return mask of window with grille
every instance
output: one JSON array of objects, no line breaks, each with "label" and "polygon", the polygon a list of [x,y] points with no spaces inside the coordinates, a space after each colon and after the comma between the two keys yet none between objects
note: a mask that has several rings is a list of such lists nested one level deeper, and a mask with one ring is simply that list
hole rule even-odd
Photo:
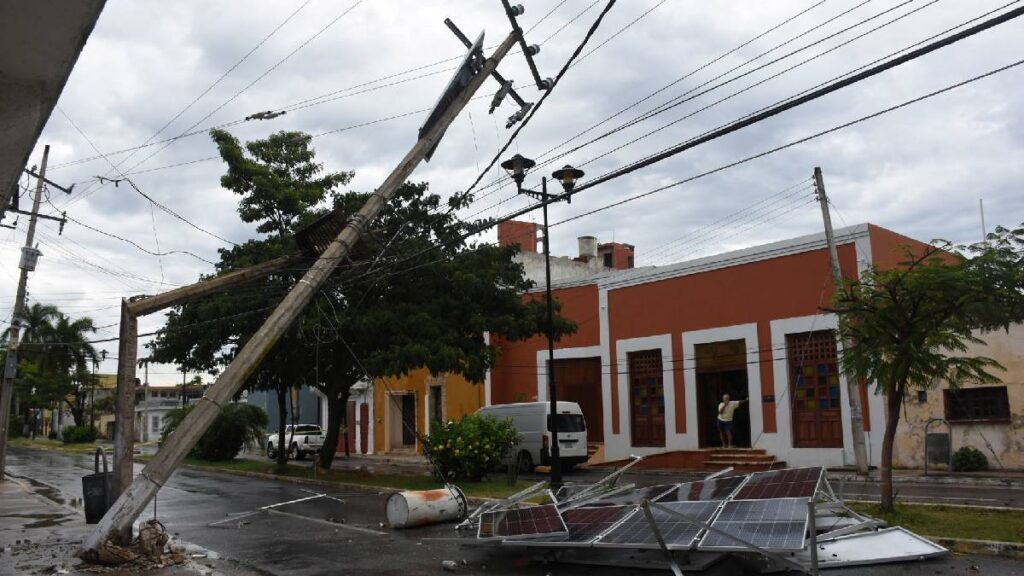
[{"label": "window with grille", "polygon": [[1010,414],[1007,390],[1005,386],[964,388],[957,390],[944,390],[945,417],[949,422],[965,421],[1010,421]]}]

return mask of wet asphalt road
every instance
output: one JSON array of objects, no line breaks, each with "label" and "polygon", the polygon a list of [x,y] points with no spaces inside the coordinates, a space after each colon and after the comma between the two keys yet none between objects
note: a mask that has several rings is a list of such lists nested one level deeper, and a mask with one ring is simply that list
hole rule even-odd
[{"label": "wet asphalt road", "polygon": [[[201,545],[260,574],[307,576],[333,574],[372,574],[409,576],[442,574],[442,560],[467,561],[456,570],[461,574],[534,575],[590,575],[633,574],[634,570],[543,563],[520,551],[464,547],[447,539],[455,535],[450,524],[397,532],[380,526],[384,518],[385,493],[342,491],[329,493],[345,502],[321,499],[279,508],[290,515],[241,515],[262,506],[306,497],[310,494],[297,484],[181,469],[161,491],[157,500],[157,514],[169,530],[183,540]],[[81,476],[92,471],[91,456],[13,449],[7,459],[10,474],[31,481],[41,495],[73,505],[81,496]],[[899,565],[829,571],[836,576],[854,574],[877,575],[898,573],[907,575],[964,574],[970,564],[977,564],[985,575],[1024,574],[1024,563],[1000,558],[951,557]],[[740,564],[726,561],[702,573],[713,576],[749,573]],[[649,574],[670,573],[666,571],[641,571]],[[216,527],[210,523],[229,520]],[[151,506],[143,517],[153,514]]]}]

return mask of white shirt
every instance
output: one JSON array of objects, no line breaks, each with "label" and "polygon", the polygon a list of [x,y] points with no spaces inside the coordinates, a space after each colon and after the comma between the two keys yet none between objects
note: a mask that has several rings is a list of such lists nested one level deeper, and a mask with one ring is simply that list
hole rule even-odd
[{"label": "white shirt", "polygon": [[718,408],[719,411],[718,416],[718,420],[725,422],[732,422],[734,414],[740,403],[739,401],[731,401],[727,404],[723,403],[719,403]]}]

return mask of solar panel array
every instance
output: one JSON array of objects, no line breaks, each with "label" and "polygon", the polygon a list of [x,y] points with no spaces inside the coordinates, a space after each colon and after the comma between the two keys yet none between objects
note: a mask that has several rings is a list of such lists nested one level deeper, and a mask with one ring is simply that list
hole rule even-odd
[{"label": "solar panel array", "polygon": [[803,550],[809,510],[807,498],[783,498],[764,500],[734,500],[727,502],[710,527],[745,541],[741,542],[722,534],[709,530],[700,543],[701,549],[714,548],[743,548],[746,543],[773,550]]},{"label": "solar panel array", "polygon": [[567,510],[562,514],[569,532],[568,537],[560,540],[564,542],[581,543],[589,543],[635,510],[635,506],[603,506],[599,507],[584,507]]},{"label": "solar panel array", "polygon": [[[638,510],[615,528],[600,538],[596,544],[641,548],[659,548],[658,540],[643,510]],[[693,545],[702,530],[700,526],[668,512],[652,507],[652,516],[667,547],[688,549]],[[673,502],[664,504],[664,507],[684,516],[696,519],[705,523],[709,522],[721,503],[720,501],[703,501],[699,502]]]},{"label": "solar panel array", "polygon": [[640,488],[610,495],[596,500],[591,504],[608,505],[638,505],[645,499],[654,500],[669,491],[673,490],[679,486],[678,484],[664,484],[653,486]]},{"label": "solar panel array", "polygon": [[678,485],[672,490],[654,499],[658,502],[725,500],[743,483],[747,476],[733,476],[703,481],[692,482]]},{"label": "solar panel array", "polygon": [[526,538],[567,533],[567,528],[556,506],[549,504],[534,507],[487,512],[481,515],[478,531],[478,538]]},{"label": "solar panel array", "polygon": [[805,498],[814,497],[823,473],[823,467],[810,467],[806,468],[787,469],[754,473],[732,499],[741,500],[787,498],[800,497]]},{"label": "solar panel array", "polygon": [[[802,550],[805,545],[809,510],[808,502],[815,497],[825,471],[822,467],[779,470],[679,484],[653,486],[612,494],[583,506],[562,511],[552,504],[528,508],[486,512],[480,518],[478,537],[512,540],[531,546],[586,546],[657,549],[660,545],[645,512],[637,506],[645,500],[652,502],[650,512],[666,546],[673,549],[745,549],[750,544],[773,551]],[[694,522],[711,525],[711,531]]]}]

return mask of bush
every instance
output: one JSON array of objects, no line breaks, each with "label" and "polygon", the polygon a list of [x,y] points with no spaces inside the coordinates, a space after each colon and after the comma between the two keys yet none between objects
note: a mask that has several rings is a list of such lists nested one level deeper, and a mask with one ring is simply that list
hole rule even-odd
[{"label": "bush", "polygon": [[986,456],[979,450],[973,447],[965,446],[959,449],[953,454],[952,463],[953,470],[970,472],[973,471],[979,471],[988,469],[988,462]]},{"label": "bush", "polygon": [[510,420],[499,420],[493,417],[471,414],[465,416],[457,422],[449,421],[445,423],[435,422],[429,435],[420,439],[423,443],[425,455],[434,465],[445,481],[464,480],[480,480],[500,466],[519,442],[519,437]]},{"label": "bush", "polygon": [[[261,444],[263,432],[268,423],[267,415],[261,408],[252,405],[231,403],[225,406],[193,448],[191,455],[199,459],[210,461],[226,461],[234,459],[245,447]],[[161,438],[161,445],[168,437],[177,428],[194,406],[189,406],[183,409],[172,410],[165,415]]]},{"label": "bush", "polygon": [[24,433],[25,422],[23,417],[19,415],[12,415],[8,429],[9,438],[15,438],[22,437]]},{"label": "bush", "polygon": [[64,429],[62,433],[62,440],[64,444],[93,443],[97,439],[98,435],[97,429],[92,426],[72,426]]}]

